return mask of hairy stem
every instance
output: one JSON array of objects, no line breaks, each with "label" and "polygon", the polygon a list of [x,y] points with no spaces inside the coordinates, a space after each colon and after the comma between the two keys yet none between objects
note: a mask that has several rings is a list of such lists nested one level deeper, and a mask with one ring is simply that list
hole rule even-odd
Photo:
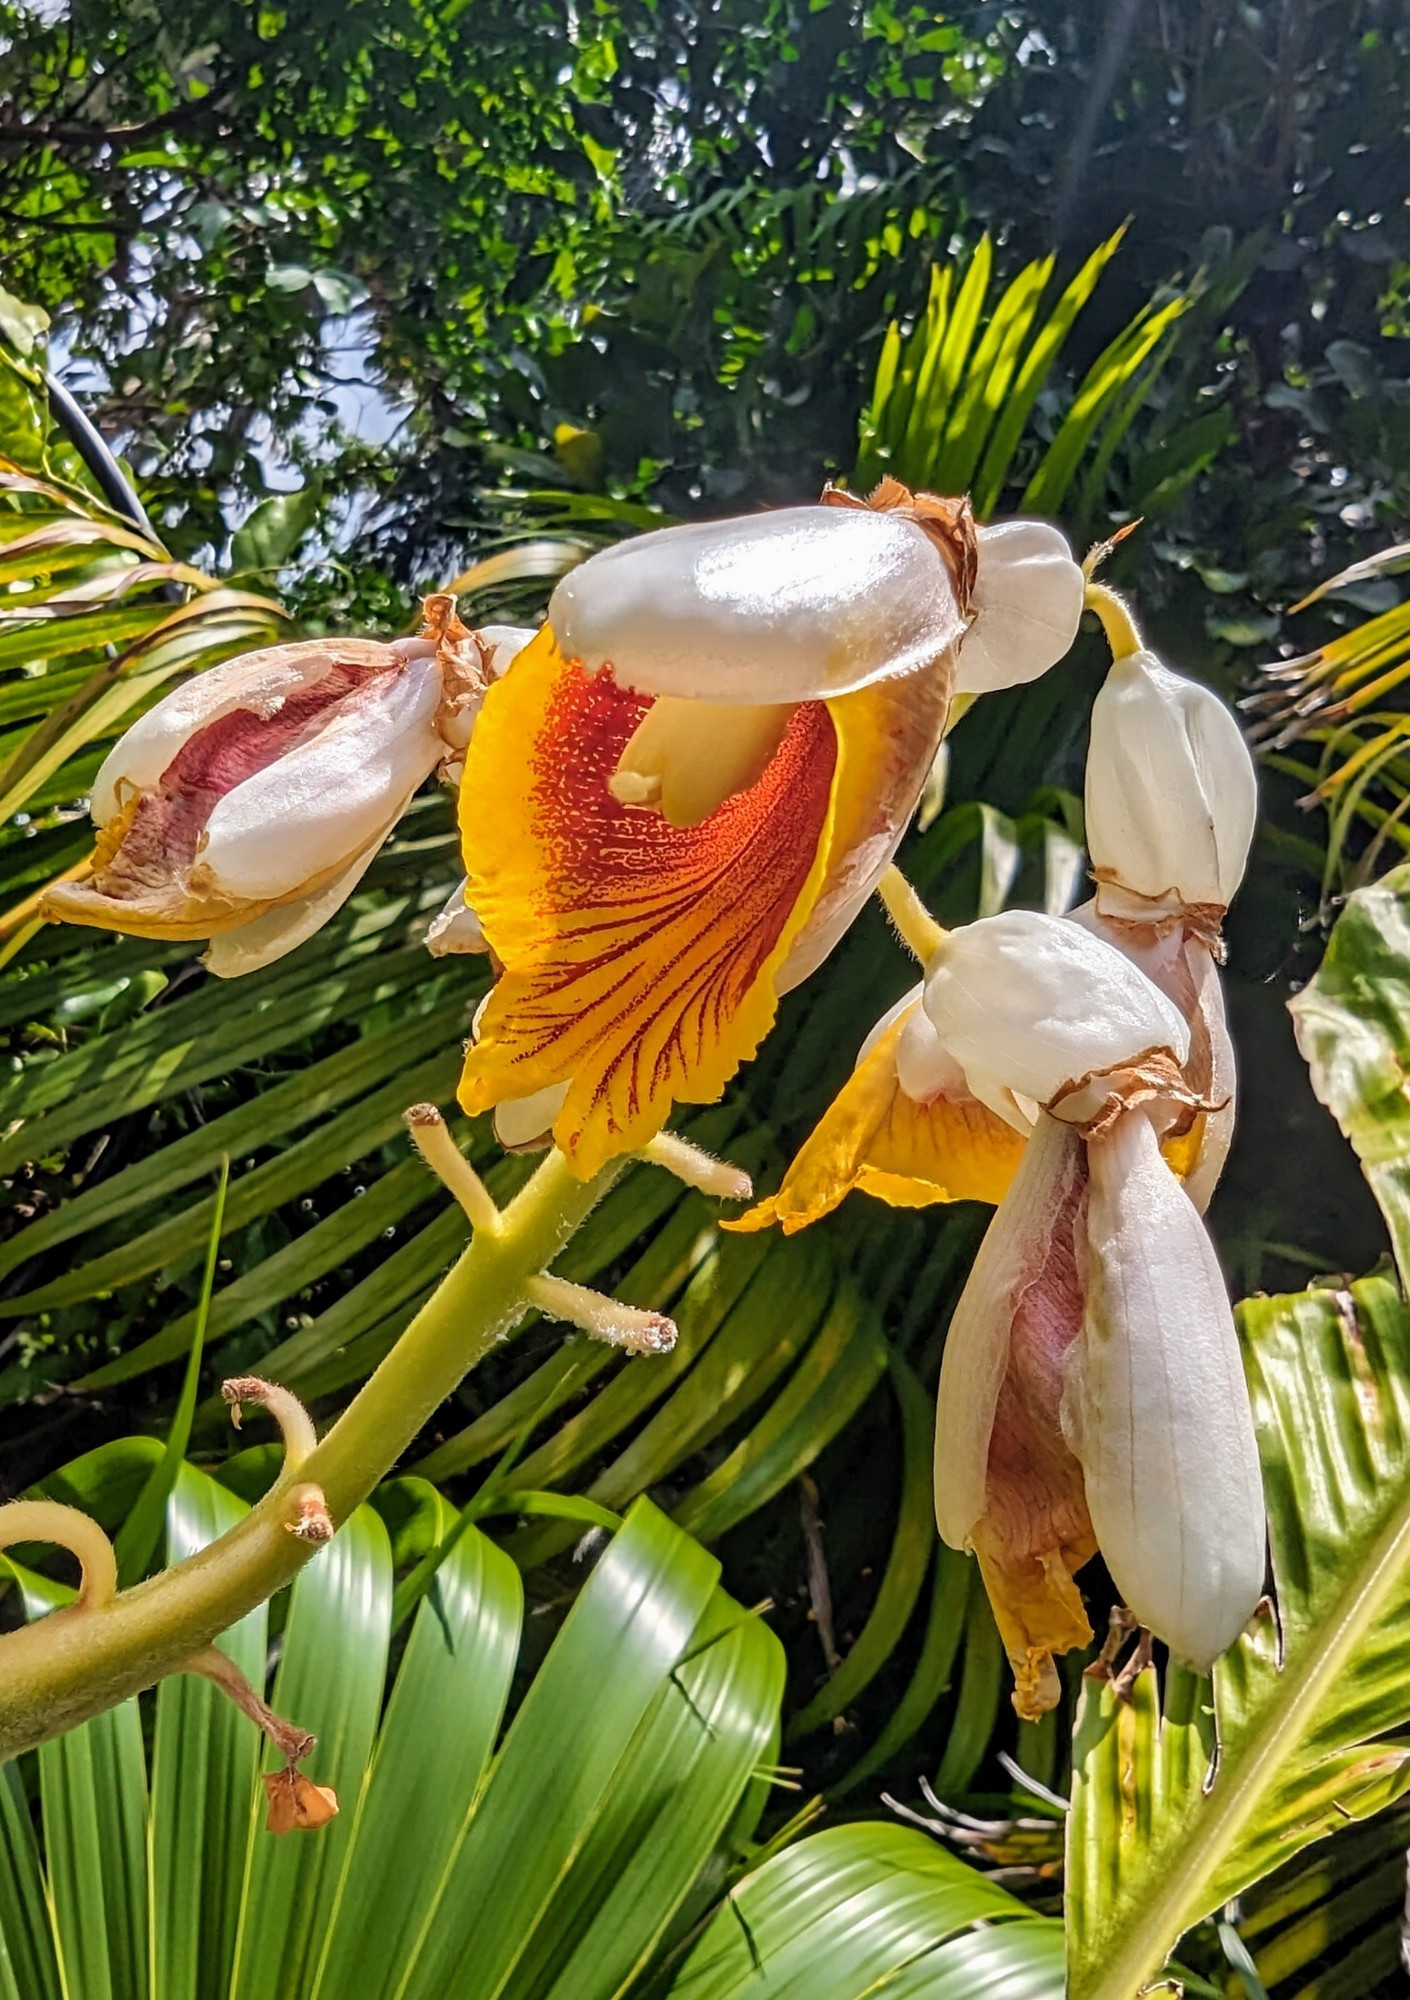
[{"label": "hairy stem", "polygon": [[289,1581],[318,1545],[287,1530],[299,1489],[317,1485],[335,1522],[342,1522],[387,1473],[427,1420],[487,1350],[514,1328],[526,1308],[526,1282],[550,1264],[616,1176],[611,1166],[587,1183],[575,1179],[562,1155],[554,1150],[506,1211],[498,1233],[477,1236],[343,1415],[296,1468],[285,1468],[269,1493],[228,1533],[178,1566],[118,1595],[105,1609],[80,1617],[51,1617],[0,1638],[0,1759],[9,1758],[111,1707],[180,1667],[242,1616]]},{"label": "hairy stem", "polygon": [[902,940],[922,965],[927,964],[946,936],[946,932],[925,907],[918,894],[894,863],[886,869],[878,886],[878,894]]},{"label": "hairy stem", "polygon": [[1095,613],[1103,626],[1114,660],[1119,660],[1142,650],[1142,639],[1129,608],[1124,600],[1108,586],[1089,581],[1085,589],[1084,600],[1086,607]]}]

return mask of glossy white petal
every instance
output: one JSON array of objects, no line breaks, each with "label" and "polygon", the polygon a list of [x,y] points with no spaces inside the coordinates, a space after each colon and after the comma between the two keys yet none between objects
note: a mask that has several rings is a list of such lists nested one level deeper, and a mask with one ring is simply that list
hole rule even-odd
[{"label": "glossy white petal", "polygon": [[923,529],[895,513],[813,506],[659,530],[602,551],[566,575],[553,594],[548,617],[564,654],[594,671],[609,665],[619,683],[644,693],[737,703],[781,703],[835,695],[928,666],[955,645],[965,627],[947,565]]},{"label": "glossy white petal", "polygon": [[488,653],[488,669],[493,679],[502,678],[517,657],[537,635],[537,628],[521,627],[506,625],[487,625],[476,628],[478,637]]},{"label": "glossy white petal", "polygon": [[1009,1091],[1047,1105],[1065,1084],[1121,1066],[1150,1050],[1166,1049],[1180,1065],[1189,1057],[1189,1030],[1178,1010],[1122,953],[1070,920],[1014,910],[981,920],[948,934],[926,970],[925,1010],[945,1047],[963,1067],[973,1094],[1003,1117],[1003,1095]]},{"label": "glossy white petal", "polygon": [[1082,1140],[1072,1128],[1046,1116],[1040,1118],[1010,1187],[988,1228],[947,1331],[938,1391],[934,1484],[936,1518],[940,1536],[951,1547],[963,1549],[987,1507],[987,1467],[997,1404],[1008,1361],[1013,1317],[1020,1294],[1042,1263],[1049,1235],[1067,1196],[1073,1174],[1081,1171]]},{"label": "glossy white petal", "polygon": [[1131,1611],[1186,1661],[1202,1671],[1240,1635],[1264,1589],[1265,1507],[1249,1398],[1224,1281],[1202,1221],[1161,1157],[1154,1128],[1139,1109],[1124,1116],[1108,1136],[1089,1142],[1087,1305],[1082,1340],[1073,1352],[1064,1393],[1062,1425],[1081,1464],[1091,1521],[1112,1577]]},{"label": "glossy white petal", "polygon": [[488,944],[475,912],[466,901],[467,881],[463,879],[451,893],[444,906],[428,927],[425,942],[428,951],[436,957],[464,953],[480,953],[488,950]]},{"label": "glossy white petal", "polygon": [[980,694],[1036,680],[1067,654],[1075,639],[1083,608],[1084,578],[1065,538],[1052,524],[1036,520],[1013,520],[978,529],[978,568],[973,600],[973,620],[960,645],[955,694]]},{"label": "glossy white petal", "polygon": [[374,668],[390,664],[392,649],[374,641],[352,641],[304,642],[242,655],[208,668],[173,690],[131,725],[103,762],[93,784],[91,810],[94,821],[101,827],[117,812],[119,783],[144,791],[155,788],[171,761],[196,731],[238,709],[249,709],[264,718],[276,712],[288,697],[318,682],[337,661]]},{"label": "glossy white petal", "polygon": [[433,660],[419,660],[369,694],[340,704],[311,736],[219,799],[208,821],[197,864],[222,892],[261,901],[290,895],[335,869],[392,826],[414,791],[440,760],[445,747],[434,723],[442,688]]},{"label": "glossy white petal", "polygon": [[[868,1034],[859,1051],[854,1067],[860,1067],[890,1027],[919,1001],[923,992],[923,982],[917,982],[915,986],[902,995],[875,1024]],[[915,1093],[920,1101],[929,1093]]]},{"label": "glossy white petal", "polygon": [[1234,716],[1211,691],[1167,669],[1150,653],[1140,652],[1115,661],[1094,705],[1086,779],[1086,833],[1102,910],[1112,914],[1140,915],[1131,896],[1169,906],[1229,905],[1243,875],[1256,815],[1256,781],[1251,757]]},{"label": "glossy white petal", "polygon": [[380,834],[343,872],[314,893],[281,904],[237,928],[218,935],[211,940],[201,961],[213,975],[223,978],[239,977],[278,960],[311,937],[346,902],[382,845]]}]

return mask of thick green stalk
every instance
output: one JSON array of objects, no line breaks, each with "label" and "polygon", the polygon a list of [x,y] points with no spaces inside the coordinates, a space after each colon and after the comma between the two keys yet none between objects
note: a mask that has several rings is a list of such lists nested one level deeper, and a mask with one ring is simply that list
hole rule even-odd
[{"label": "thick green stalk", "polygon": [[617,1174],[612,1166],[587,1183],[577,1181],[555,1149],[505,1212],[498,1230],[478,1235],[344,1414],[296,1468],[287,1468],[271,1490],[234,1529],[178,1566],[120,1594],[103,1609],[72,1606],[0,1639],[0,1761],[101,1713],[171,1672],[292,1578],[316,1547],[288,1531],[292,1489],[319,1485],[335,1522],[344,1520],[388,1471],[437,1408],[490,1347],[510,1332],[525,1312],[525,1281],[549,1266]]}]

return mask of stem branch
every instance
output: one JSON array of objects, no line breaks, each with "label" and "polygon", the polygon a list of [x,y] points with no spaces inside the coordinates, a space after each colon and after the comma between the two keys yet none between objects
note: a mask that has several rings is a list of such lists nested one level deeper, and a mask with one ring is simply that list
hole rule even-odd
[{"label": "stem branch", "polygon": [[[525,1309],[527,1279],[547,1268],[616,1176],[616,1165],[581,1183],[555,1149],[505,1212],[499,1232],[477,1236],[343,1415],[295,1469],[285,1468],[267,1495],[228,1533],[179,1565],[119,1594],[99,1615],[47,1618],[0,1638],[0,1760],[14,1756],[141,1691],[188,1661],[239,1618],[290,1580],[319,1544],[286,1531],[292,1490],[312,1483],[321,1489],[333,1520],[342,1522],[376,1485],[470,1368],[517,1324]],[[45,1531],[32,1527],[26,1538],[42,1538]]]}]

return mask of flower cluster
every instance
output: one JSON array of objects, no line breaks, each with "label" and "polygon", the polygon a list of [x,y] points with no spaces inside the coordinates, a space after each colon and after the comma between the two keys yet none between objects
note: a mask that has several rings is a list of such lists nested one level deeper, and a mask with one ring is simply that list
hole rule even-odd
[{"label": "flower cluster", "polygon": [[1251,1414],[1228,1297],[1202,1218],[1233,1134],[1234,1072],[1219,975],[1221,919],[1243,873],[1257,805],[1252,762],[1231,714],[1209,691],[1163,667],[1119,620],[1132,646],[1117,657],[1093,710],[1085,815],[1096,897],[1066,918],[1011,911],[939,937],[919,984],[873,1030],[852,1076],[772,1198],[730,1227],[802,1229],[856,1188],[907,1205],[970,1197],[1000,1204],[949,1326],[937,1406],[936,1518],[945,1541],[976,1553],[1016,1677],[1018,1711],[1031,1719],[1055,1704],[1060,1690],[1053,1657],[1093,1636],[1073,1576],[1100,1549],[1131,1611],[1183,1658],[1202,1669],[1236,1638],[1261,1598],[1265,1565],[1264,1506]]},{"label": "flower cluster", "polygon": [[[1036,1717],[1058,1699],[1054,1656],[1092,1636],[1074,1576],[1099,1547],[1136,1617],[1201,1667],[1237,1637],[1263,1588],[1264,1510],[1250,1411],[1225,1287],[1201,1219],[1231,1140],[1235,1080],[1219,977],[1221,919],[1243,871],[1256,807],[1251,761],[1228,711],[1143,649],[1117,600],[1085,580],[1060,533],[1039,521],[977,527],[966,504],[887,482],[866,502],[829,489],[820,505],[658,531],[591,557],[558,584],[541,629],[465,628],[449,598],[428,598],[419,639],[307,642],[225,663],[161,700],[125,735],[97,776],[92,807],[100,832],[90,878],[54,888],[49,914],[150,936],[210,939],[206,964],[225,977],[264,966],[309,936],[351,892],[417,789],[434,771],[457,789],[465,877],[429,930],[432,953],[489,952],[496,978],[473,1023],[459,1097],[513,1148],[553,1144],[578,1180],[633,1152],[734,1192],[741,1178],[663,1133],[675,1104],[713,1102],[770,1028],[780,997],[819,965],[881,884],[954,719],[977,696],[1045,673],[1070,647],[1086,600],[1103,612],[1117,656],[1094,709],[1085,811],[1096,895],[1070,917],[999,914],[947,935],[904,899],[925,975],[867,1038],[854,1073],[774,1194],[727,1228],[806,1228],[856,1188],[899,1205],[982,1198],[998,1208],[950,1326],[939,1390],[935,1494],[940,1534],[977,1555],[1013,1667],[1020,1713]],[[601,1331],[577,1289],[545,1276],[531,1302]],[[610,1316],[607,1336],[648,1351],[669,1322]],[[417,1144],[454,1152],[425,1106]]]}]

